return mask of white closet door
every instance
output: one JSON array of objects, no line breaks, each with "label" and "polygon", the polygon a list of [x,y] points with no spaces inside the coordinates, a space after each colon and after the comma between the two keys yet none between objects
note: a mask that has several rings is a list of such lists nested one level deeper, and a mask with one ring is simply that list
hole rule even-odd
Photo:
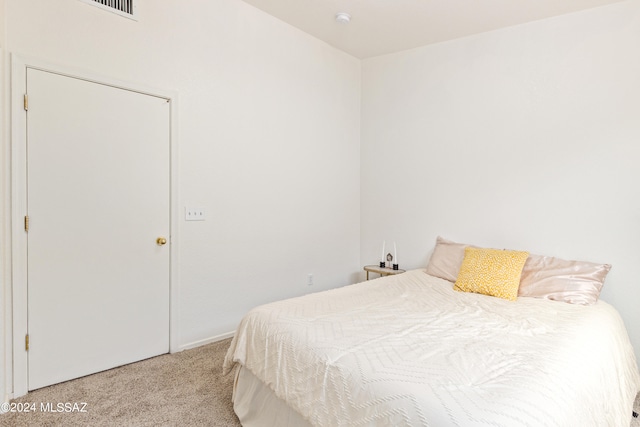
[{"label": "white closet door", "polygon": [[[28,110],[27,115],[27,173],[29,229],[28,234],[28,386],[31,390],[161,354],[169,351],[170,223],[170,108],[166,99],[34,69],[27,69]],[[158,245],[157,238],[167,238],[166,245]]]}]

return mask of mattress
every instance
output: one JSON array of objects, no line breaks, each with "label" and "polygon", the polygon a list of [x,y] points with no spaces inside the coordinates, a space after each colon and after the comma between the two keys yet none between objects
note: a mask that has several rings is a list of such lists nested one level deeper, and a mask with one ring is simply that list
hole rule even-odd
[{"label": "mattress", "polygon": [[453,291],[451,283],[428,275],[421,269],[257,307],[242,318],[224,362],[224,371],[229,372],[240,365],[297,414],[314,426],[575,426],[629,426],[633,401],[640,387],[637,363],[622,320],[614,308],[602,301],[590,306],[523,297],[514,302],[481,295]]}]

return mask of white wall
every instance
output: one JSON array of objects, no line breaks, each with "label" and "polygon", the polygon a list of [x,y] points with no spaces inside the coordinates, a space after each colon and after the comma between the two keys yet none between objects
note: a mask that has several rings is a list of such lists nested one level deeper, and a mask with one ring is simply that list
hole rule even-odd
[{"label": "white wall", "polygon": [[[207,220],[203,222],[180,222],[180,340],[185,347],[233,331],[245,311],[261,303],[353,283],[359,270],[359,203],[360,61],[238,0],[195,1],[139,0],[138,23],[75,0],[5,0],[7,51],[102,74],[116,79],[179,92],[179,171],[180,205],[205,208]],[[315,286],[307,287],[308,273],[314,273]],[[7,236],[3,234],[3,247],[8,247]],[[3,152],[10,143],[5,137]]]},{"label": "white wall", "polygon": [[463,242],[492,247],[528,250],[533,253],[613,264],[601,297],[621,312],[636,350],[640,356],[640,244],[640,200],[638,196],[640,143],[640,2],[635,0],[362,61],[361,256],[362,263],[378,262],[382,239],[397,241],[401,268],[425,267],[437,235]]},{"label": "white wall", "polygon": [[[9,208],[5,195],[9,194],[10,176],[10,154],[9,147],[2,142],[9,139],[9,134],[7,125],[8,119],[6,108],[8,101],[8,77],[6,71],[7,63],[5,49],[5,23],[4,0],[0,0],[0,89],[0,137],[0,192],[0,235],[6,236],[10,233]],[[8,330],[9,324],[9,313],[6,309],[8,302],[7,297],[9,293],[6,284],[10,283],[10,263],[8,241],[3,237],[0,241],[0,375],[0,402],[4,401],[7,387],[7,373],[11,368],[11,360],[7,358],[6,345],[9,341],[11,336]]]}]

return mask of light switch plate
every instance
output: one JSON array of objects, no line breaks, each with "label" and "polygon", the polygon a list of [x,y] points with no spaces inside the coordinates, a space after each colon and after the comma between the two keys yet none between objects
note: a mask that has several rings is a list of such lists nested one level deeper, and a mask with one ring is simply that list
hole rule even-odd
[{"label": "light switch plate", "polygon": [[186,207],[185,210],[185,221],[204,221],[205,219],[205,214],[204,209],[200,208]]}]

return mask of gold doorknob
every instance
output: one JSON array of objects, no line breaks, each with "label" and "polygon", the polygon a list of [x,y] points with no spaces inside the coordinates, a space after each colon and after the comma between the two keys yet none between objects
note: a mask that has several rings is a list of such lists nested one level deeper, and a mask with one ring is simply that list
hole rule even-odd
[{"label": "gold doorknob", "polygon": [[158,237],[156,241],[157,245],[161,246],[166,244],[167,243],[167,239],[164,237]]}]

